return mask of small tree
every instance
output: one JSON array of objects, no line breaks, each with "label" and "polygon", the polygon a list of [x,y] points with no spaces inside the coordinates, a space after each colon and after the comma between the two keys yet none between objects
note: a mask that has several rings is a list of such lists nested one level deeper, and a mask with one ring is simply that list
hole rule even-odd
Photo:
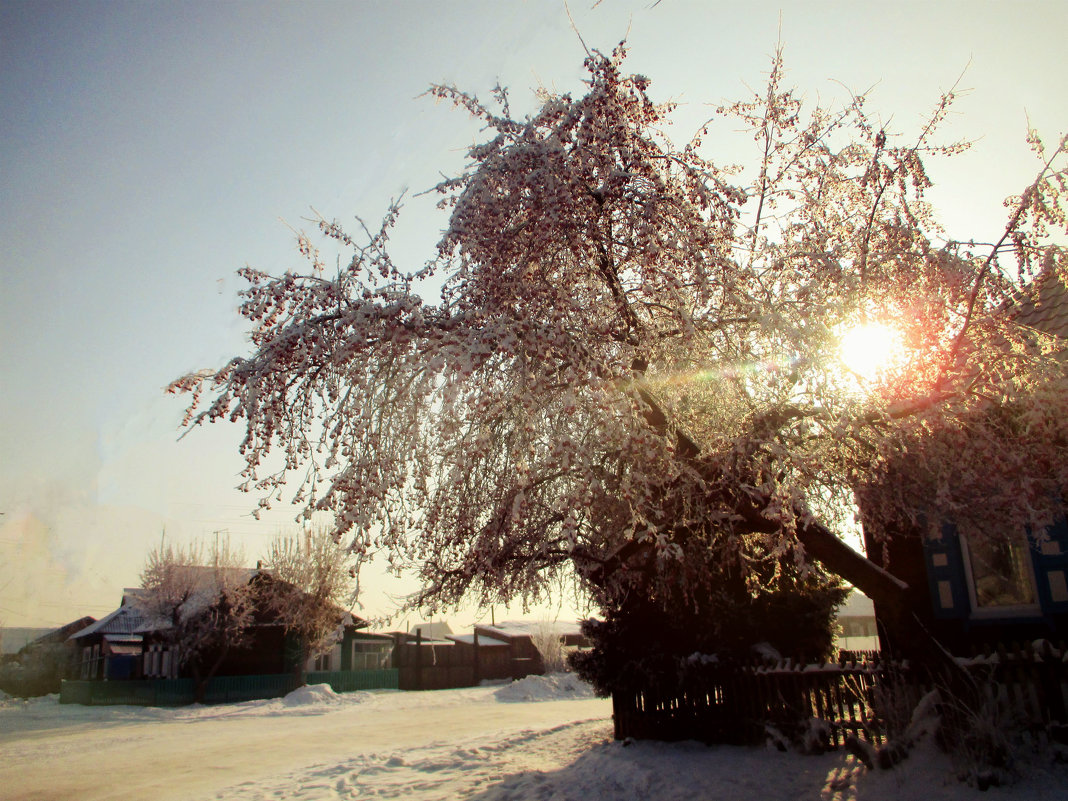
[{"label": "small tree", "polygon": [[267,553],[266,563],[271,575],[263,584],[267,605],[298,643],[298,652],[294,669],[301,676],[308,659],[326,651],[336,639],[338,629],[346,617],[345,606],[351,605],[355,587],[355,570],[345,545],[334,539],[326,528],[314,527],[299,535],[281,535],[272,542]]},{"label": "small tree", "polygon": [[543,670],[545,674],[564,672],[568,666],[564,640],[551,621],[542,620],[531,634],[532,642],[542,660]]},{"label": "small tree", "polygon": [[138,605],[174,651],[179,665],[189,669],[195,681],[195,701],[202,702],[208,682],[216,673],[231,650],[246,645],[255,607],[254,588],[250,583],[251,571],[241,566],[242,557],[225,541],[214,544],[206,554],[202,545],[195,543],[187,546],[161,545],[150,552],[141,575],[142,588],[138,596]]}]

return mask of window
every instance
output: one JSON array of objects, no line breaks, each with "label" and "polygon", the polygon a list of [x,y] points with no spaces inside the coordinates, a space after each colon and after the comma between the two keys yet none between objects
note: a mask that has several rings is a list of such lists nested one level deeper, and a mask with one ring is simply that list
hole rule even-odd
[{"label": "window", "polygon": [[316,656],[314,662],[314,671],[331,671],[331,655],[330,652]]},{"label": "window", "polygon": [[390,667],[393,645],[392,641],[371,641],[367,640],[361,641],[353,641],[353,650],[352,669],[357,670],[382,669]]},{"label": "window", "polygon": [[1033,566],[1028,542],[1025,536],[1015,538],[971,540],[966,537],[961,537],[965,558],[965,564],[973,612],[976,616],[991,616],[1011,614],[1032,614],[1038,612],[1038,601]]}]

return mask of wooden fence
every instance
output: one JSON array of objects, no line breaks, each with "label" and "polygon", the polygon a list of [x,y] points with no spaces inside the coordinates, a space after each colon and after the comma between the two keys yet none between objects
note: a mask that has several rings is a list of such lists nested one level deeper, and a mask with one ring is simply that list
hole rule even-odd
[{"label": "wooden fence", "polygon": [[450,641],[426,641],[421,636],[396,644],[393,655],[393,662],[399,673],[399,688],[403,690],[432,690],[476,686],[483,680],[502,679],[517,679],[542,672],[541,660],[516,655],[515,648],[498,644],[492,646],[480,645],[477,636],[473,643]]},{"label": "wooden fence", "polygon": [[344,671],[323,671],[307,672],[306,677],[306,683],[310,685],[317,684],[329,684],[334,691],[340,693],[378,689],[399,689],[399,672],[393,668],[379,668],[377,669],[363,669]]},{"label": "wooden fence", "polygon": [[[398,685],[398,672],[393,669],[351,671],[309,672],[303,682],[293,674],[282,674],[214,677],[208,681],[204,699],[207,704],[238,702],[281,697],[305,684],[327,683],[337,692],[374,689],[396,689]],[[194,681],[188,678],[173,679],[62,681],[59,702],[89,705],[115,705],[178,706],[194,703]]]},{"label": "wooden fence", "polygon": [[[656,685],[621,687],[613,692],[613,709],[616,738],[683,740],[741,744],[762,742],[771,726],[788,738],[817,737],[816,747],[838,747],[849,734],[878,746],[906,724],[918,701],[938,683],[924,678],[904,664],[872,660],[811,665],[786,660],[774,665],[727,667],[715,663],[687,665],[681,675]],[[1067,724],[1068,667],[1057,650],[1044,655],[1032,649],[1003,648],[997,652],[961,661],[978,683],[987,702],[983,714],[1013,725],[1042,726],[1052,723]]]}]

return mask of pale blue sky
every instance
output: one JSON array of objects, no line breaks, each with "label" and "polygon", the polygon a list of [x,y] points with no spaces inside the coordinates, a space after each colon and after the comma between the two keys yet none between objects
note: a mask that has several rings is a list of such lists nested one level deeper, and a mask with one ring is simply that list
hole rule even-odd
[{"label": "pale blue sky", "polygon": [[[2,2],[0,6],[0,515],[0,621],[7,625],[55,624],[112,609],[166,524],[168,537],[186,539],[226,528],[253,562],[289,514],[257,524],[247,515],[254,499],[236,492],[239,430],[216,427],[175,442],[182,403],[161,393],[168,381],[189,370],[216,365],[244,348],[234,271],[246,263],[272,272],[299,266],[290,229],[315,208],[331,218],[378,217],[392,196],[429,187],[441,172],[455,172],[478,129],[460,114],[419,95],[431,82],[453,82],[485,96],[497,80],[511,87],[517,108],[530,107],[534,86],[581,92],[583,52],[561,2],[219,3]],[[1050,141],[1068,126],[1062,34],[1068,27],[1068,5],[1061,2],[798,3],[572,0],[571,11],[588,46],[609,50],[630,29],[629,69],[652,77],[654,97],[680,99],[677,130],[686,138],[716,105],[761,84],[780,28],[791,81],[813,98],[873,87],[871,105],[907,132],[967,66],[962,85],[974,90],[961,100],[947,135],[980,139],[958,166],[933,168],[950,233],[996,237],[1003,197],[1026,184],[1034,170],[1024,142],[1025,112]],[[427,198],[410,202],[397,233],[398,252],[414,267],[425,257],[444,223]],[[728,161],[741,157],[727,129],[708,139]],[[371,582],[366,612],[377,614],[389,609],[380,584]]]}]

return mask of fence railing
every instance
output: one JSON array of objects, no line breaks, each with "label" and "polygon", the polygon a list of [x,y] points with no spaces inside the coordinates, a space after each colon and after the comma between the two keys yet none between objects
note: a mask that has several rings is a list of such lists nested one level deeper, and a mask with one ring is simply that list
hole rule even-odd
[{"label": "fence railing", "polygon": [[[724,743],[753,743],[762,741],[771,726],[791,738],[816,730],[825,747],[840,746],[849,734],[878,746],[898,727],[903,727],[919,700],[938,683],[899,663],[874,661],[802,665],[787,660],[774,665],[750,666],[695,665],[657,685],[647,680],[643,686],[620,687],[613,690],[613,712],[616,738],[676,740],[688,739]],[[979,685],[987,707],[982,713],[1006,722],[1040,727],[1052,722],[1068,724],[1068,667],[1058,653],[1044,657],[1030,649],[1005,650],[980,658],[961,661]]]},{"label": "fence railing", "polygon": [[713,665],[690,668],[682,679],[664,686],[619,688],[613,692],[613,712],[616,738],[677,740],[688,739],[737,744],[759,742],[768,726],[773,726],[789,734],[814,718],[827,723],[829,738],[838,745],[850,732],[878,742],[882,735],[879,717],[873,707],[872,688],[878,678],[869,666],[796,666],[788,662],[768,667],[728,667]]},{"label": "fence railing", "polygon": [[[291,674],[214,677],[208,681],[203,703],[229,703],[281,697],[296,689],[304,683],[311,684],[327,683],[337,692],[377,689],[396,689],[398,685],[397,670],[311,672],[306,675],[306,682]],[[89,705],[116,705],[177,706],[193,703],[195,692],[194,680],[188,678],[174,679],[62,681],[59,702]]]},{"label": "fence railing", "polygon": [[323,671],[309,672],[306,677],[307,684],[329,684],[334,691],[340,693],[378,689],[399,689],[398,669],[379,668],[381,669],[365,669],[349,671]]}]

